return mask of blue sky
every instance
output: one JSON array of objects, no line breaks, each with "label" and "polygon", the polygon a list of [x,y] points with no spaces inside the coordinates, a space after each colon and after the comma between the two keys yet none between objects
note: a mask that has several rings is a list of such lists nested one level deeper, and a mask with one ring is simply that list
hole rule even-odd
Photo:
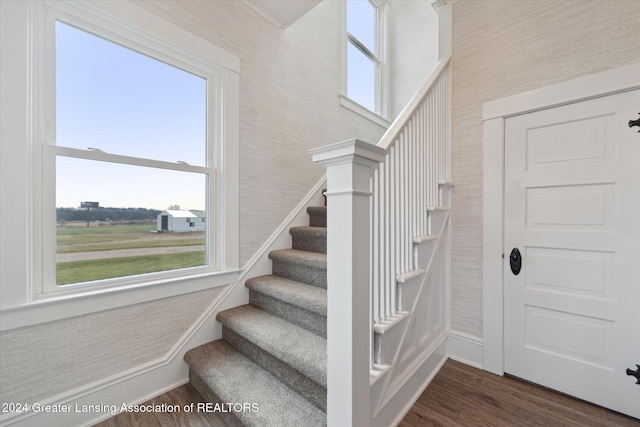
[{"label": "blue sky", "polygon": [[[56,145],[81,149],[98,148],[104,152],[171,162],[184,161],[193,165],[204,165],[206,144],[206,81],[199,77],[62,23],[56,24]],[[57,160],[56,203],[57,207],[78,207],[81,201],[97,201],[102,206],[125,207],[142,207],[164,209],[170,205],[177,204],[186,209],[204,209],[205,175],[161,170],[75,159],[59,156]]]},{"label": "blue sky", "polygon": [[[80,149],[96,148],[108,153],[173,162],[183,161],[193,165],[205,166],[206,152],[206,81],[202,78],[58,21],[56,25],[56,145]],[[79,207],[82,201],[98,202],[105,207],[138,207],[165,209],[171,205],[179,205],[184,209],[205,209],[206,180],[204,175],[99,162],[58,156],[56,163],[56,207]],[[348,96],[372,110],[375,105],[375,74],[372,62],[353,46],[349,44]],[[375,53],[375,9],[367,0],[348,2],[348,31]]]},{"label": "blue sky", "polygon": [[[350,98],[371,110],[375,111],[375,88],[376,84],[375,73],[375,64],[350,42],[347,50],[348,60],[347,87],[347,94]],[[347,31],[373,53],[377,55],[376,36],[376,10],[372,4],[366,0],[347,2]]]}]

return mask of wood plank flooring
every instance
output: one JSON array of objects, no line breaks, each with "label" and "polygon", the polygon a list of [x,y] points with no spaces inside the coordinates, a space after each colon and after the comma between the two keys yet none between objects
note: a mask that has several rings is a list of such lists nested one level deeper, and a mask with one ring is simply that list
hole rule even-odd
[{"label": "wood plank flooring", "polygon": [[[513,378],[497,376],[449,359],[444,366],[399,425],[399,427],[453,426],[493,427],[510,426],[640,427],[640,421]],[[213,413],[183,413],[177,414],[155,413],[123,413],[96,425],[100,427],[156,427],[223,427],[224,423]],[[183,405],[205,401],[189,383],[152,399],[144,404],[162,404]]]},{"label": "wood plank flooring", "polygon": [[[132,413],[134,412],[121,413],[109,419],[95,425],[95,427],[212,427],[226,427],[226,425],[215,413],[200,411],[196,411],[188,413],[182,412],[178,413],[151,413],[147,412],[143,413]],[[141,405],[160,405],[164,403],[168,405],[179,405],[182,407],[191,403],[206,402],[192,385],[188,382],[187,384],[169,391],[148,401]]]},{"label": "wood plank flooring", "polygon": [[444,366],[399,425],[399,427],[450,426],[546,426],[640,427],[640,421],[514,378],[498,376],[449,359]]}]

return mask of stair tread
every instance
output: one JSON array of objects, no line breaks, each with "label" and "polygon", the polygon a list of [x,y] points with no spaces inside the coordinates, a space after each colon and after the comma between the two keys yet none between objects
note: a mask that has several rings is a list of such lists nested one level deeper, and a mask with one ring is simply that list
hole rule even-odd
[{"label": "stair tread", "polygon": [[310,206],[308,207],[307,208],[307,213],[311,214],[312,213],[317,213],[321,214],[326,213],[327,209],[327,207],[325,206]]},{"label": "stair tread", "polygon": [[285,249],[281,250],[276,250],[269,253],[269,259],[276,261],[283,261],[326,270],[327,262],[326,254],[322,253],[298,250],[294,249]]},{"label": "stair tread", "polygon": [[265,275],[246,280],[245,286],[253,291],[261,293],[318,314],[326,316],[327,308],[326,289],[317,287],[274,275]]},{"label": "stair tread", "polygon": [[322,236],[326,237],[327,233],[327,227],[307,226],[298,226],[296,227],[291,227],[289,231],[291,235],[298,234],[308,234],[318,236]]},{"label": "stair tread", "polygon": [[426,235],[422,236],[417,236],[413,237],[413,243],[422,243],[430,241],[436,241],[438,240],[438,236],[436,235]]},{"label": "stair tread", "polygon": [[245,425],[268,426],[279,427],[285,425],[326,426],[326,416],[323,412],[262,368],[234,349],[222,340],[217,340],[192,349],[187,352],[184,358],[191,368],[223,402],[254,403],[258,405],[258,411],[233,412]]},{"label": "stair tread", "polygon": [[327,364],[326,339],[289,322],[249,305],[244,305],[219,312],[216,319],[225,326],[319,384],[326,387],[326,372]]}]

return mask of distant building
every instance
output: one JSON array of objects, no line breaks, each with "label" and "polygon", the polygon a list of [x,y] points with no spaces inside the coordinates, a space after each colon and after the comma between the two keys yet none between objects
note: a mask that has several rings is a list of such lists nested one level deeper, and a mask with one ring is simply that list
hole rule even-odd
[{"label": "distant building", "polygon": [[205,231],[205,212],[198,210],[166,210],[157,215],[157,231],[162,232],[188,232]]}]

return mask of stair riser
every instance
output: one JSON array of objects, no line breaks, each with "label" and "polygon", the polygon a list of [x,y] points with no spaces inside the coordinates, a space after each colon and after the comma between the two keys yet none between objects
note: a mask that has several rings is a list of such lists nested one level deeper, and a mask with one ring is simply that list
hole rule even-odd
[{"label": "stair riser", "polygon": [[326,236],[300,236],[292,235],[292,248],[294,249],[306,251],[322,253],[326,253],[327,244],[326,243]]},{"label": "stair riser", "polygon": [[258,308],[308,330],[322,337],[326,338],[326,317],[293,305],[272,297],[250,290],[249,295],[249,303]]},{"label": "stair riser", "polygon": [[309,225],[316,227],[327,227],[326,214],[326,209],[322,210],[323,209],[308,209],[309,219]]},{"label": "stair riser", "polygon": [[327,225],[326,217],[324,216],[317,216],[319,217],[310,218],[309,224],[310,226],[321,227],[326,227]]},{"label": "stair riser", "polygon": [[[210,402],[214,404],[218,403],[221,404],[228,403],[219,398],[206,384],[199,375],[197,375],[191,368],[189,371],[189,380],[191,384],[198,392],[202,396],[206,402]],[[218,412],[217,414],[225,423],[229,427],[244,427],[244,424],[231,412]]]},{"label": "stair riser", "polygon": [[437,210],[433,211],[428,211],[428,231],[429,235],[435,235],[439,234],[443,224],[447,217],[447,211],[441,210]]},{"label": "stair riser", "polygon": [[222,338],[230,345],[277,378],[321,410],[326,412],[326,388],[311,379],[267,352],[226,327],[223,325],[222,334]]},{"label": "stair riser", "polygon": [[327,274],[326,269],[322,269],[299,264],[294,264],[289,262],[278,260],[273,260],[272,270],[274,275],[286,278],[322,288],[327,288]]}]

